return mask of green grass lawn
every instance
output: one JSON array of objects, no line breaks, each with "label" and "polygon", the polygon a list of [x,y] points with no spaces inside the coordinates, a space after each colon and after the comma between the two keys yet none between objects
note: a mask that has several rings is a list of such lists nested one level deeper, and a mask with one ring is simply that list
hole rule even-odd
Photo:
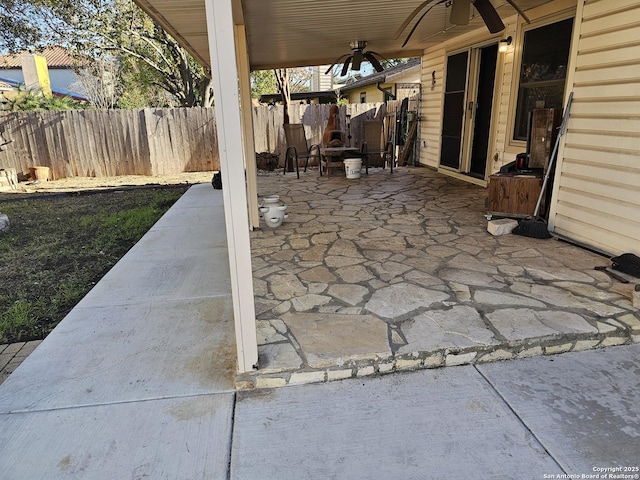
[{"label": "green grass lawn", "polygon": [[0,343],[43,339],[55,326],[99,280],[146,232],[187,189],[187,185],[132,188],[95,192],[77,192],[69,194],[19,196],[13,195],[0,196],[0,212],[9,215],[11,227],[0,234]]}]

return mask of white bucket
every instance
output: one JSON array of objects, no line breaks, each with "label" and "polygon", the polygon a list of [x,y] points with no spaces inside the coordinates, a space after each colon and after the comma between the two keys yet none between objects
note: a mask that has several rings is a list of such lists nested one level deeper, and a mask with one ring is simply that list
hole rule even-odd
[{"label": "white bucket", "polygon": [[360,178],[361,172],[362,163],[362,159],[358,158],[349,158],[344,160],[345,169],[346,177],[352,179]]}]

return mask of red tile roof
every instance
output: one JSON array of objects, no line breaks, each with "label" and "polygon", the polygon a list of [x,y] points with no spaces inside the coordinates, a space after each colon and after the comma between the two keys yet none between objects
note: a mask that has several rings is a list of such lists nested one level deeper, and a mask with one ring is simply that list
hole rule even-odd
[{"label": "red tile roof", "polygon": [[[60,68],[73,68],[74,64],[74,61],[64,48],[59,46],[50,46],[43,49],[44,50],[33,52],[37,54],[44,56],[47,62],[47,67],[51,69]],[[16,54],[12,54],[0,55],[0,68],[9,69],[17,69],[21,68],[21,61],[20,56],[28,52],[23,52]]]}]

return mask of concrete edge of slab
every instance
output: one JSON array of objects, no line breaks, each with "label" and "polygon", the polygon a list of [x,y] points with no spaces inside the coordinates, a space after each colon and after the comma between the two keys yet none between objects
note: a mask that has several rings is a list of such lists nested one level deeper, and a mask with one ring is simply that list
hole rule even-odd
[{"label": "concrete edge of slab", "polygon": [[300,369],[285,369],[275,372],[271,369],[266,373],[259,370],[237,375],[235,379],[236,390],[245,390],[265,388],[275,388],[301,384],[318,383],[392,373],[509,360],[605,348],[608,347],[640,343],[640,335],[629,328],[605,334],[589,335],[564,335],[552,338],[543,338],[536,341],[529,340],[482,347],[458,348],[445,348],[434,351],[422,351],[399,355],[375,356],[325,368],[312,368],[307,365]]}]

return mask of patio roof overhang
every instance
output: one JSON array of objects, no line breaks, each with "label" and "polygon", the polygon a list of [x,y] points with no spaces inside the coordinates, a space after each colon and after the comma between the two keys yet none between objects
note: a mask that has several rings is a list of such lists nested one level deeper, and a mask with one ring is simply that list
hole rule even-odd
[{"label": "patio roof overhang", "polygon": [[[406,47],[401,46],[415,20],[409,25],[398,39],[393,38],[396,31],[411,12],[420,5],[421,0],[329,0],[232,0],[234,25],[243,25],[246,33],[250,70],[331,64],[339,57],[350,52],[349,43],[355,40],[367,40],[369,49],[389,58],[403,58],[421,55],[424,49],[483,27],[483,21],[474,9],[469,25],[455,26],[448,22],[450,8],[433,0],[429,6],[422,9],[420,15],[429,7],[434,7],[422,21]],[[137,4],[157,21],[204,65],[210,66],[210,56],[204,0],[135,0]],[[505,0],[491,0],[501,17],[505,18],[517,14],[516,10]],[[529,10],[554,0],[516,0],[521,10]]]},{"label": "patio roof overhang", "polygon": [[[420,24],[406,48],[402,47],[407,30],[395,40],[394,34],[405,19],[421,2],[416,0],[251,0],[134,0],[205,66],[212,66],[219,147],[232,289],[238,370],[241,374],[258,367],[258,356],[249,227],[258,227],[256,167],[255,162],[249,72],[253,70],[327,64],[350,51],[349,43],[356,40],[368,42],[367,49],[389,58],[420,56],[425,48],[485,27],[482,20],[476,13],[466,26],[455,26],[448,23],[449,12],[445,2],[432,1],[428,18]],[[505,0],[490,0],[502,18],[513,16],[518,12]],[[553,0],[516,0],[524,11],[549,3]]]}]

